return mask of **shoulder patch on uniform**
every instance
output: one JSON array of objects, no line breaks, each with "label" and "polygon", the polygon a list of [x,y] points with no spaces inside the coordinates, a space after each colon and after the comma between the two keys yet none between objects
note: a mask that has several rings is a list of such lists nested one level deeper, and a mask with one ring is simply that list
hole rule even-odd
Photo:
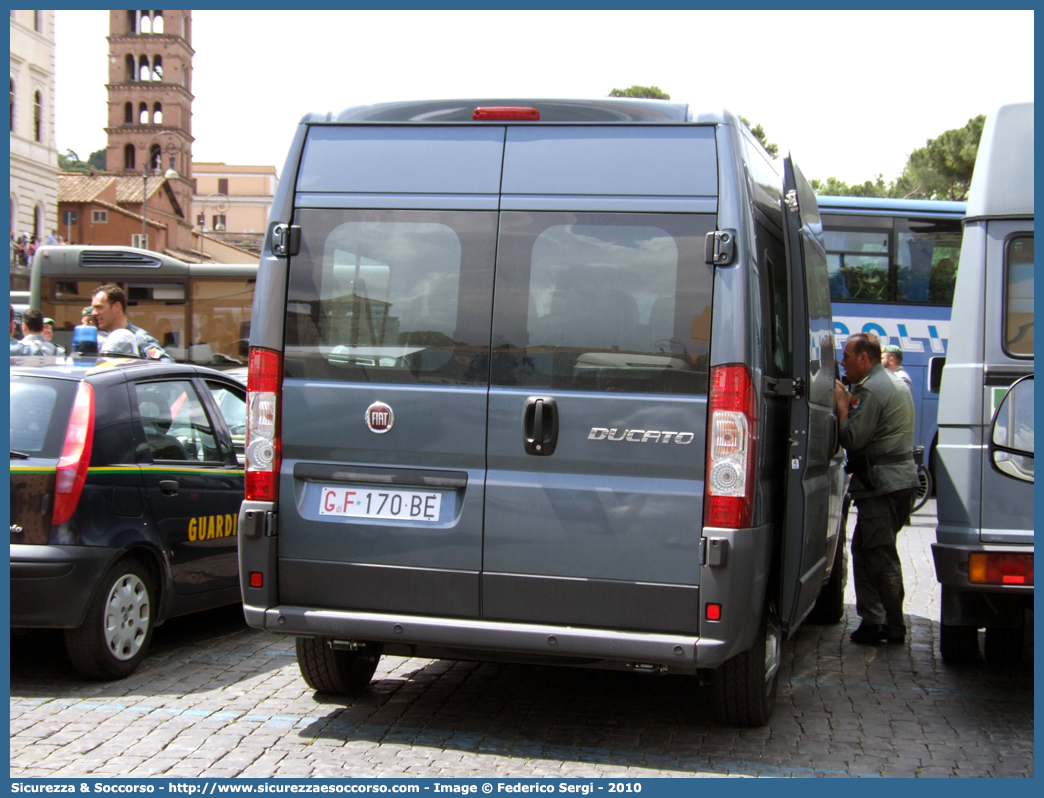
[{"label": "shoulder patch on uniform", "polygon": [[860,402],[861,396],[857,395],[852,398],[850,405],[850,410],[855,410]]},{"label": "shoulder patch on uniform", "polygon": [[146,349],[146,354],[148,358],[155,359],[160,359],[163,353],[161,349],[157,346],[152,346]]}]

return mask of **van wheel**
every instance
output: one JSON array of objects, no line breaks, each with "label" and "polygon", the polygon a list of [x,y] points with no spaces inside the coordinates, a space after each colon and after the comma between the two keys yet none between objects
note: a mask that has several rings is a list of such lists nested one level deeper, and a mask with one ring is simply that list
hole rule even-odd
[{"label": "van wheel", "polygon": [[380,646],[376,644],[365,644],[356,651],[333,649],[329,638],[307,638],[297,637],[296,642],[296,654],[302,676],[309,687],[318,692],[355,698],[366,688],[375,673],[380,657]]},{"label": "van wheel", "polygon": [[728,660],[715,671],[712,679],[713,709],[715,717],[720,724],[733,726],[762,726],[768,723],[774,707],[778,684],[778,673],[781,657],[782,636],[776,610],[770,606],[763,611],[757,639],[752,648]]},{"label": "van wheel", "polygon": [[75,669],[89,678],[104,680],[123,678],[134,672],[147,654],[153,630],[155,617],[154,592],[151,579],[145,566],[137,560],[128,558],[117,562],[107,571],[93,597],[83,624],[78,628],[65,631],[64,637],[68,656]]},{"label": "van wheel", "polygon": [[815,625],[834,625],[840,622],[844,615],[844,593],[847,580],[846,533],[847,511],[846,507],[838,534],[837,547],[830,577],[820,594],[808,616],[808,623]]},{"label": "van wheel", "polygon": [[1016,628],[986,626],[984,652],[987,663],[992,666],[1013,665],[1022,661],[1024,649],[1024,626],[1020,625]]},{"label": "van wheel", "polygon": [[943,660],[947,665],[956,665],[965,664],[976,661],[979,653],[978,640],[978,629],[972,626],[950,625],[940,622],[940,649]]}]

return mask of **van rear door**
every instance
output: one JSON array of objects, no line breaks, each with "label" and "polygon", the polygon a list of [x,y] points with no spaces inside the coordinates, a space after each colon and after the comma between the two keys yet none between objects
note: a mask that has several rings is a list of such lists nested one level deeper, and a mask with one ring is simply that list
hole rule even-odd
[{"label": "van rear door", "polygon": [[789,448],[786,457],[786,510],[782,551],[781,622],[784,632],[793,631],[811,608],[818,595],[827,564],[826,548],[831,522],[831,489],[841,481],[830,477],[840,466],[840,458],[834,458],[837,438],[833,402],[836,367],[825,251],[822,240],[822,230],[815,194],[789,155],[784,160],[784,222],[790,283],[790,304],[793,392],[790,411]]}]

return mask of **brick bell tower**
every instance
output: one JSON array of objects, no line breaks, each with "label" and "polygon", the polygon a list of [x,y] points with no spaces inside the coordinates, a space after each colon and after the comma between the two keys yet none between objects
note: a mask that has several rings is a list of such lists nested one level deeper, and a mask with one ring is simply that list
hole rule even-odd
[{"label": "brick bell tower", "polygon": [[172,168],[178,173],[178,178],[168,178],[165,183],[174,197],[175,213],[171,216],[154,216],[150,200],[148,219],[167,224],[167,247],[188,252],[193,249],[191,209],[193,192],[191,145],[193,141],[191,130],[192,81],[191,10],[112,10],[110,14],[108,103],[107,150],[107,172],[137,177],[137,197],[140,204],[144,187],[143,172],[149,170],[148,193],[151,199],[157,189],[164,190],[161,176]]}]

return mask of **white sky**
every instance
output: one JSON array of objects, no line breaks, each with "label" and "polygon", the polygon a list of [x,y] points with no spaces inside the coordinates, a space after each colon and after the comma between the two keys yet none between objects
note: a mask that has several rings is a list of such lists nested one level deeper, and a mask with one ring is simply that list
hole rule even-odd
[{"label": "white sky", "polygon": [[[281,172],[296,124],[305,113],[335,111],[354,105],[409,99],[505,97],[592,98],[635,84],[654,85],[698,109],[729,109],[761,124],[783,153],[790,149],[807,177],[861,182],[883,171],[887,181],[899,174],[910,152],[932,138],[1008,101],[1034,98],[1033,11],[830,12],[588,11],[435,12],[423,11],[193,11],[194,160],[275,166]],[[56,11],[56,134],[59,151],[74,149],[82,158],[105,146],[108,11]]]}]

